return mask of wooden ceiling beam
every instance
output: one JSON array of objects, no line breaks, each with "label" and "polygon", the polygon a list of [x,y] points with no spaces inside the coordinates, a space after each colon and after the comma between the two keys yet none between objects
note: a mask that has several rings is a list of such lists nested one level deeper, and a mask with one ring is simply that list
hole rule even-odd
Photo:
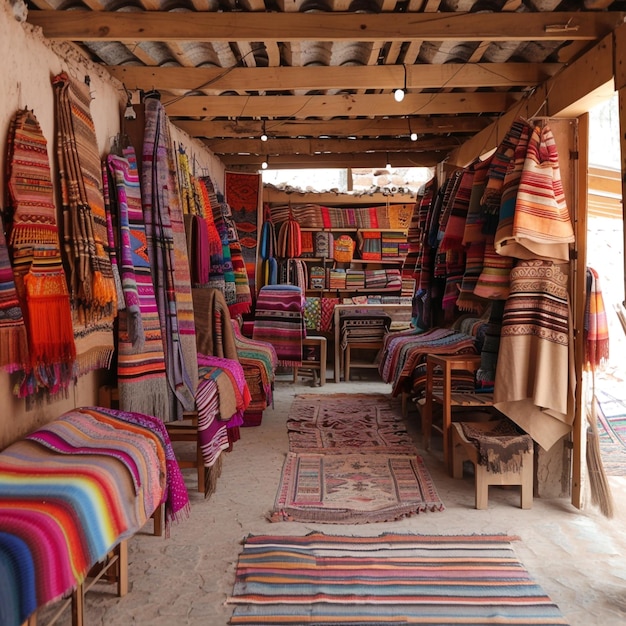
[{"label": "wooden ceiling beam", "polygon": [[367,14],[363,13],[193,12],[147,12],[53,11],[32,10],[28,14],[28,23],[42,28],[45,37],[52,40],[75,41],[176,41],[223,42],[244,41],[360,41],[364,42],[425,40],[438,41],[553,41],[596,40],[607,34],[624,21],[624,12],[467,13],[463,12],[402,14],[401,18],[395,13]]},{"label": "wooden ceiling beam", "polygon": [[[405,118],[377,118],[375,119],[308,120],[271,120],[266,123],[266,132],[272,137],[299,137],[314,136],[347,137],[351,136],[360,137],[395,136],[409,133],[409,120]],[[173,119],[173,123],[191,136],[207,138],[244,138],[259,137],[263,129],[263,121],[249,119],[192,121]],[[468,116],[462,117],[452,116],[411,117],[410,130],[418,134],[434,134],[475,133],[489,125],[493,120],[488,117]]]},{"label": "wooden ceiling beam", "polygon": [[[330,154],[314,155],[270,155],[267,162],[270,169],[337,168],[384,168],[387,162],[387,155],[383,153],[351,154],[334,155]],[[389,154],[392,167],[433,167],[444,158],[446,152],[433,152],[405,153]],[[233,166],[261,169],[261,163],[265,160],[265,156],[253,155],[225,155],[219,159],[228,167]]]},{"label": "wooden ceiling beam", "polygon": [[248,153],[259,155],[283,154],[290,155],[310,155],[328,153],[347,154],[351,153],[380,152],[419,152],[437,150],[443,150],[448,151],[457,147],[463,143],[464,138],[444,137],[420,139],[413,141],[406,137],[402,139],[395,138],[383,139],[273,139],[264,142],[259,139],[222,139],[204,140],[205,145],[214,153],[219,155]]},{"label": "wooden ceiling beam", "polygon": [[471,113],[496,113],[504,111],[521,96],[511,93],[492,93],[475,92],[471,93],[407,94],[401,103],[396,102],[391,94],[359,94],[308,96],[269,96],[199,96],[173,97],[168,103],[168,97],[163,95],[162,100],[169,117],[214,117],[291,118],[304,119],[314,117],[369,116],[394,116]]},{"label": "wooden ceiling beam", "polygon": [[[208,89],[216,91],[266,91],[356,89],[393,89],[404,85],[404,69],[402,65],[381,65],[377,66],[322,66],[294,67],[220,68],[112,66],[106,69],[129,89],[151,90],[155,85],[164,90],[187,90]],[[461,64],[452,63],[437,65],[406,65],[406,85],[408,89],[418,89],[437,88],[444,84],[449,88],[509,87],[535,85],[555,74],[563,66],[558,63],[479,63]]]}]

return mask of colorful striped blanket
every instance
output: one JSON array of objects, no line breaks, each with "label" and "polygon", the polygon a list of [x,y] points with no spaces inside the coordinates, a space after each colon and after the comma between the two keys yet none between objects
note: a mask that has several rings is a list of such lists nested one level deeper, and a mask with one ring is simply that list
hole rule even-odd
[{"label": "colorful striped blanket", "polygon": [[166,444],[170,442],[128,414],[116,411],[88,408],[71,410],[26,438],[11,445],[0,454],[0,607],[0,623],[4,626],[19,626],[38,608],[63,596],[82,582],[93,565],[104,558],[113,547],[138,531],[166,497],[178,496],[173,508],[178,511],[187,506],[186,493],[179,490],[180,482],[164,481],[168,471]]}]

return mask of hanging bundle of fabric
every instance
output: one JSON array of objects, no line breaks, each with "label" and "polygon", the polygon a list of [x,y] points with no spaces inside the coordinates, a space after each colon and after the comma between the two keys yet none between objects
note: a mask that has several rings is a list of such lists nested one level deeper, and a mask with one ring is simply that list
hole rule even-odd
[{"label": "hanging bundle of fabric", "polygon": [[548,260],[569,261],[569,244],[574,242],[575,238],[572,224],[566,202],[560,174],[559,159],[555,139],[548,125],[534,127],[530,136],[521,172],[513,210],[508,216],[506,228],[499,225],[495,243],[497,252],[502,255],[523,259],[538,258]]},{"label": "hanging bundle of fabric", "polygon": [[[10,341],[17,341],[11,351],[26,373],[18,391],[20,397],[27,396],[44,387],[51,395],[67,388],[72,378],[76,351],[69,292],[62,262],[47,144],[35,115],[26,109],[18,112],[12,122],[9,134],[9,148],[7,156],[8,180],[7,210],[10,254],[12,258],[15,289],[26,322],[29,350],[28,365],[24,360],[22,339],[17,336]],[[16,330],[19,334],[19,316],[15,310]],[[7,297],[10,293],[10,283],[6,274],[4,284],[8,286]]]},{"label": "hanging bundle of fabric", "polygon": [[281,258],[297,258],[301,256],[301,231],[300,224],[295,219],[290,205],[288,219],[281,225],[278,236],[277,247],[277,256]]},{"label": "hanging bundle of fabric", "polygon": [[95,369],[108,368],[113,352],[113,321],[117,311],[115,283],[111,263],[106,250],[107,241],[106,218],[102,188],[101,165],[94,124],[90,112],[91,95],[87,84],[72,81],[65,72],[54,77],[52,82],[56,101],[57,133],[57,148],[64,216],[64,244],[67,262],[70,269],[70,285],[77,356],[77,371],[79,375]]},{"label": "hanging bundle of fabric", "polygon": [[587,435],[586,457],[589,476],[589,482],[592,501],[608,519],[614,516],[614,504],[611,490],[602,461],[599,438],[597,407],[598,401],[595,390],[595,375],[596,369],[605,365],[609,357],[609,335],[607,318],[600,286],[598,272],[589,266],[586,271],[586,295],[583,336],[584,340],[584,368],[590,374],[591,380],[590,388],[587,392],[586,412],[588,424]]},{"label": "hanging bundle of fabric", "polygon": [[129,147],[123,150],[123,156],[109,155],[107,161],[115,188],[121,277],[125,301],[124,310],[119,311],[118,332],[117,377],[121,409],[155,416],[164,421],[169,421],[169,407],[163,342],[146,242],[146,238],[136,158],[133,148]]},{"label": "hanging bundle of fabric", "polygon": [[148,250],[165,348],[165,360],[171,400],[171,419],[181,419],[185,411],[193,410],[195,404],[194,395],[198,380],[197,357],[189,267],[183,219],[177,182],[173,148],[169,132],[169,123],[163,106],[159,100],[150,98],[145,101],[145,130],[142,156],[141,189]]}]

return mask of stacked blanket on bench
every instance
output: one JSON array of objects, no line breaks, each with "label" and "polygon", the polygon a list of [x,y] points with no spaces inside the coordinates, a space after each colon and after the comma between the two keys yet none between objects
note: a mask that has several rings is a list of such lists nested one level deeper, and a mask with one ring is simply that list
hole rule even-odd
[{"label": "stacked blanket on bench", "polygon": [[132,536],[143,526],[161,503],[165,503],[167,523],[188,508],[188,497],[165,428],[156,418],[133,413],[91,407],[71,410],[59,418],[5,449],[0,455],[0,604],[0,623],[4,626],[19,626],[38,608],[62,597],[82,583],[93,566],[104,558],[119,542]]}]

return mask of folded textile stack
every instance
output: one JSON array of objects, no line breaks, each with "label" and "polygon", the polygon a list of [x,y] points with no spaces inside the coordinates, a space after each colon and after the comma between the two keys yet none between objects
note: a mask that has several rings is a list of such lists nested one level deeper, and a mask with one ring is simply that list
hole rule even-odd
[{"label": "folded textile stack", "polygon": [[365,270],[365,287],[368,289],[383,289],[387,287],[388,278],[387,277],[387,271],[383,269],[381,270]]},{"label": "folded textile stack", "polygon": [[395,289],[400,290],[402,287],[402,282],[400,270],[396,269],[390,269],[386,270],[387,282],[386,288],[392,290],[390,289]]},{"label": "folded textile stack", "polygon": [[370,343],[375,344],[382,341],[391,324],[391,319],[390,315],[383,311],[374,311],[370,309],[362,311],[340,311],[341,345],[344,350],[348,343]]},{"label": "folded textile stack", "polygon": [[406,255],[408,248],[406,241],[406,235],[401,232],[386,232],[382,234],[381,240],[382,258],[385,259],[398,258],[401,256]]},{"label": "folded textile stack", "polygon": [[380,260],[382,255],[380,232],[378,231],[358,231],[358,245],[361,258],[365,260]]},{"label": "folded textile stack", "polygon": [[343,269],[335,268],[329,270],[328,288],[332,290],[337,289],[346,289],[346,271]]},{"label": "folded textile stack", "polygon": [[352,290],[356,290],[365,288],[365,275],[364,271],[360,270],[356,270],[348,269],[346,272],[346,288]]}]

